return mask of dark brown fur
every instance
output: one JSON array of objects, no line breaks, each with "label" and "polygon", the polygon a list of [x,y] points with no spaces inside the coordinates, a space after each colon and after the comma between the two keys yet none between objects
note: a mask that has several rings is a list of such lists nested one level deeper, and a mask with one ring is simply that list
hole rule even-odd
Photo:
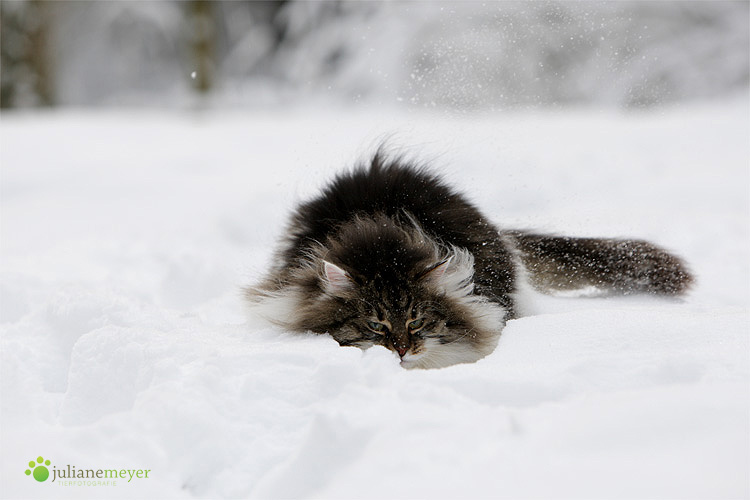
[{"label": "dark brown fur", "polygon": [[515,296],[518,280],[525,276],[537,290],[552,292],[593,287],[604,292],[623,294],[644,293],[675,295],[683,293],[693,281],[682,260],[645,241],[545,236],[522,231],[500,231],[462,196],[424,169],[378,153],[368,165],[339,176],[316,198],[301,205],[293,215],[286,238],[265,281],[246,290],[250,304],[264,308],[269,319],[291,330],[330,334],[343,346],[383,345],[399,355],[405,368],[428,368],[478,360],[493,350],[505,322],[516,315]]},{"label": "dark brown fur", "polygon": [[519,250],[524,265],[528,271],[532,285],[543,291],[575,290],[590,286],[624,295],[637,294],[679,295],[685,292],[694,281],[681,259],[646,241],[590,238],[576,238],[516,232],[509,232]]}]

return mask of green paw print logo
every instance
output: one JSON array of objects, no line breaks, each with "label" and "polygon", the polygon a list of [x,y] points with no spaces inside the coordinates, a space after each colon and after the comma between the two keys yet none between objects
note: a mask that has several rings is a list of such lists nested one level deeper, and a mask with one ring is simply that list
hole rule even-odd
[{"label": "green paw print logo", "polygon": [[51,463],[49,459],[45,461],[43,457],[39,456],[35,461],[31,460],[28,464],[28,468],[25,472],[26,475],[33,475],[34,479],[40,482],[43,482],[47,480],[49,476],[49,469],[45,466],[49,466]]}]

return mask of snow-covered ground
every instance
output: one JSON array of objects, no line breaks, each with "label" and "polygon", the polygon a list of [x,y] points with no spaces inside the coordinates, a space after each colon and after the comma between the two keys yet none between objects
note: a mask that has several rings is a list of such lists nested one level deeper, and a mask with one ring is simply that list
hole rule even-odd
[{"label": "snow-covered ground", "polygon": [[[748,98],[645,112],[564,111],[445,116],[381,109],[310,108],[282,111],[4,113],[0,126],[2,146],[0,297],[2,337],[1,496],[8,498],[238,498],[747,498],[750,494],[750,352],[748,344],[750,288],[749,141]],[[325,336],[292,335],[245,316],[238,288],[262,276],[290,208],[315,193],[334,173],[367,155],[385,138],[393,147],[430,162],[500,225],[583,235],[648,238],[684,256],[698,276],[698,285],[683,302],[645,298],[532,298],[528,316],[508,323],[496,352],[477,363],[430,371],[405,371],[386,349],[341,348]],[[49,470],[149,469],[149,477],[96,486],[37,481],[23,473],[38,455],[51,462]]]}]

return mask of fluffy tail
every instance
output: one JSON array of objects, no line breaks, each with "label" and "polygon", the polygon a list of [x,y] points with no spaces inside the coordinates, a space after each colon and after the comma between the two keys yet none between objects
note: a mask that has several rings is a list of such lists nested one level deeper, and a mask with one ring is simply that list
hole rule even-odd
[{"label": "fluffy tail", "polygon": [[575,238],[535,234],[518,231],[506,233],[512,240],[527,271],[530,284],[540,291],[550,293],[594,287],[604,292],[613,292],[626,295],[640,293],[675,296],[684,293],[695,280],[682,259],[646,241],[586,238]]}]

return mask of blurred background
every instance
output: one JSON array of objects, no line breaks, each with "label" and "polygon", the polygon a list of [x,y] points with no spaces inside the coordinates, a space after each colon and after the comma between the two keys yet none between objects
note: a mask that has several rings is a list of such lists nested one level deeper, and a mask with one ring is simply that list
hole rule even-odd
[{"label": "blurred background", "polygon": [[136,106],[141,107],[189,107],[197,104],[221,107],[256,107],[300,104],[315,101],[345,104],[357,103],[457,110],[484,110],[575,105],[638,108],[747,92],[749,80],[749,3],[745,1],[641,2],[483,2],[253,1],[79,1],[1,0],[2,85],[0,95],[1,108]]}]

